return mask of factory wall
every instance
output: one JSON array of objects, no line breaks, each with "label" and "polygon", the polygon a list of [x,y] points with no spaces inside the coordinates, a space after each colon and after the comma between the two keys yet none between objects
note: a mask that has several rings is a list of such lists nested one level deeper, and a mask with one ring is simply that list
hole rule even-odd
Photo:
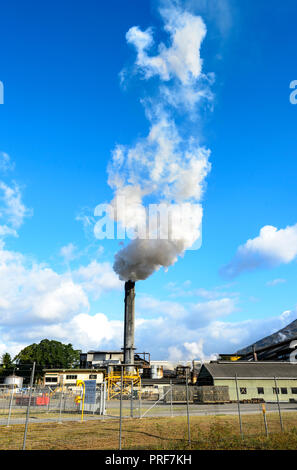
[{"label": "factory wall", "polygon": [[[240,401],[256,399],[260,399],[266,402],[277,402],[277,395],[275,392],[275,383],[273,378],[269,379],[267,378],[255,379],[241,378],[237,379],[239,398]],[[279,390],[278,397],[280,402],[287,402],[295,399],[297,402],[297,379],[291,379],[277,378],[277,387]],[[214,386],[228,386],[230,399],[232,401],[236,401],[237,399],[236,383],[234,379],[222,379],[214,378]]]},{"label": "factory wall", "polygon": [[76,388],[76,384],[77,380],[96,380],[96,384],[100,384],[105,380],[105,375],[104,371],[100,370],[93,369],[89,370],[85,369],[69,369],[71,370],[55,371],[46,371],[44,376],[43,383],[44,386],[55,387],[63,385],[65,387],[73,390]]}]

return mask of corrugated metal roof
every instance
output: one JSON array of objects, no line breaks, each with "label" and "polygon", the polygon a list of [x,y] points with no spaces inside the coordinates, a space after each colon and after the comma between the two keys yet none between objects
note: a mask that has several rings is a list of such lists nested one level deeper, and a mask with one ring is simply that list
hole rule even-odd
[{"label": "corrugated metal roof", "polygon": [[203,365],[211,375],[214,378],[234,378],[236,373],[238,378],[271,378],[275,377],[284,378],[297,378],[297,364],[288,362],[262,362],[258,361],[252,362],[232,362],[226,361],[228,362],[218,362],[208,363]]}]

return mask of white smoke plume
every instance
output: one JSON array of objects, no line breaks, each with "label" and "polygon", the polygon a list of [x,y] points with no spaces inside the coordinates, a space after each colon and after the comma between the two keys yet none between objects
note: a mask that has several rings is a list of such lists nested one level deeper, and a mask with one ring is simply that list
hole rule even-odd
[{"label": "white smoke plume", "polygon": [[[156,48],[151,27],[143,32],[138,26],[131,27],[126,35],[127,42],[136,49],[136,60],[133,68],[129,73],[138,74],[144,82],[153,79],[156,84],[156,90],[153,96],[141,98],[150,125],[149,134],[130,147],[119,145],[114,149],[111,162],[108,168],[108,183],[114,191],[114,198],[112,202],[114,220],[122,227],[133,232],[133,240],[115,255],[114,270],[122,280],[144,280],[162,266],[166,268],[174,264],[178,258],[201,237],[202,209],[201,203],[204,189],[205,178],[210,170],[210,151],[201,144],[196,126],[193,132],[197,110],[203,103],[209,104],[213,98],[210,88],[213,78],[212,74],[206,75],[202,72],[203,62],[200,56],[200,48],[206,33],[206,27],[202,18],[172,5],[159,11],[164,22],[164,29],[169,37],[169,47],[162,42]],[[158,204],[169,213],[165,233],[163,226],[160,233],[160,219],[151,215],[148,208],[153,204]],[[127,69],[120,74],[123,81],[128,76]],[[149,53],[158,50],[154,55]]]}]

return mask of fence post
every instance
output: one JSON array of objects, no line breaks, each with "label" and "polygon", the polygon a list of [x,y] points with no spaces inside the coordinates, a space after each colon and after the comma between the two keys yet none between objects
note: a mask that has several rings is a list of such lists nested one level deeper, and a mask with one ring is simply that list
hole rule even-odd
[{"label": "fence post", "polygon": [[62,385],[61,388],[60,402],[59,407],[59,419],[58,424],[62,424],[62,417],[61,419],[62,414],[62,410],[63,394],[63,374],[61,377],[61,382],[62,380],[61,385]]},{"label": "fence post", "polygon": [[266,436],[267,438],[268,436],[268,427],[266,415],[266,409],[265,404],[262,404],[262,410],[264,421]]},{"label": "fence post", "polygon": [[119,450],[121,450],[121,446],[122,432],[122,402],[123,384],[123,367],[121,364],[121,383],[120,400],[120,420],[119,437]]},{"label": "fence post", "polygon": [[59,408],[59,419],[58,424],[62,424],[62,417],[61,419],[62,411],[62,407],[63,395],[63,391],[61,391]]},{"label": "fence post", "polygon": [[12,408],[13,399],[14,391],[14,383],[13,386],[10,399],[9,410],[8,418],[7,423],[7,427],[9,427],[10,423],[11,412]]},{"label": "fence post", "polygon": [[99,410],[99,415],[102,415],[103,413],[103,383],[101,383],[100,386],[100,395]]},{"label": "fence post", "polygon": [[191,440],[190,427],[190,423],[189,406],[189,396],[188,379],[188,369],[186,369],[186,391],[187,409],[187,413],[188,431],[188,442],[190,446],[191,444]]},{"label": "fence post", "polygon": [[241,420],[240,403],[238,387],[237,378],[237,374],[235,374],[235,376],[236,392],[237,396],[238,412],[240,428],[241,437],[243,438],[242,422]]},{"label": "fence post", "polygon": [[103,410],[102,412],[104,416],[106,413],[106,400],[107,390],[106,383],[104,380],[103,387]]},{"label": "fence post", "polygon": [[141,420],[141,395],[142,391],[141,384],[140,382],[139,389],[139,417]]},{"label": "fence post", "polygon": [[26,445],[26,441],[28,425],[29,418],[30,408],[32,393],[33,384],[34,380],[35,366],[35,361],[33,364],[30,381],[29,398],[28,403],[26,416],[25,429],[23,443],[23,450],[25,450]]},{"label": "fence post", "polygon": [[131,394],[130,409],[130,415],[132,419],[133,417],[133,379],[131,379]]},{"label": "fence post", "polygon": [[284,431],[283,426],[282,416],[281,413],[279,397],[279,390],[277,386],[277,384],[276,377],[274,377],[275,386],[275,390],[277,398],[277,402],[279,415],[281,429],[282,433]]},{"label": "fence post", "polygon": [[172,383],[172,379],[170,379],[170,388],[171,386],[170,395],[170,405],[171,417],[173,417],[173,396]]}]

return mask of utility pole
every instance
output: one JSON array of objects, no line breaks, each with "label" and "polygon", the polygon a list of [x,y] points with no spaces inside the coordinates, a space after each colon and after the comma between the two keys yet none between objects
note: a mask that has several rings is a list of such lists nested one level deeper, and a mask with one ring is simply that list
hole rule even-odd
[{"label": "utility pole", "polygon": [[187,413],[188,431],[188,442],[190,446],[191,444],[191,440],[190,427],[190,423],[189,406],[189,395],[188,378],[188,369],[186,369],[186,391],[187,409]]},{"label": "utility pole", "polygon": [[34,361],[31,373],[30,383],[29,394],[28,404],[27,408],[26,419],[24,436],[23,445],[23,450],[25,450],[26,445],[26,441],[28,425],[30,409],[32,394],[33,382],[34,384],[35,365],[36,364]]},{"label": "utility pole", "polygon": [[237,379],[237,374],[235,374],[236,391],[237,395],[238,412],[240,428],[241,437],[243,438],[242,422],[241,419],[240,404],[239,395]]},{"label": "utility pole", "polygon": [[275,390],[277,398],[277,402],[279,415],[281,429],[282,433],[284,431],[283,426],[282,416],[281,413],[279,397],[279,389],[277,385],[276,377],[274,377],[275,386]]}]

